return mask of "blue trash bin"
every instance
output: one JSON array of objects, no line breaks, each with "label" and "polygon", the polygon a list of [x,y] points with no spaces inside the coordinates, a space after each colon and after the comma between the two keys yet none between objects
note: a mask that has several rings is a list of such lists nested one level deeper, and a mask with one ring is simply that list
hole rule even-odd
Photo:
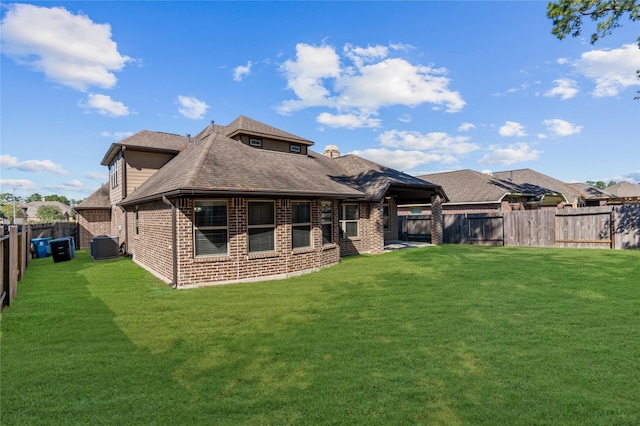
[{"label": "blue trash bin", "polygon": [[35,254],[37,258],[46,258],[47,254],[51,254],[50,242],[49,238],[35,238],[31,240],[35,250]]}]

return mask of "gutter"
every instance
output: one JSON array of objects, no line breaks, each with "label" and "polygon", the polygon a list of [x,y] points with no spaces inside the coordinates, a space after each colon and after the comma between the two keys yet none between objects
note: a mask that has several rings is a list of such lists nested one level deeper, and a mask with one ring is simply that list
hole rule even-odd
[{"label": "gutter", "polygon": [[178,261],[177,257],[178,253],[177,246],[177,238],[176,207],[163,195],[162,200],[163,202],[171,207],[171,216],[172,238],[172,280],[170,284],[177,289],[178,283],[177,277],[178,273]]}]

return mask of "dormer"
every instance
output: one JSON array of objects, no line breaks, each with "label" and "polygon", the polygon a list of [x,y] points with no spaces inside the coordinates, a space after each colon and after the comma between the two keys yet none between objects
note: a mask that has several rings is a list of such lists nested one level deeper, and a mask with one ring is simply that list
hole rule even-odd
[{"label": "dormer", "polygon": [[303,155],[307,155],[308,151],[308,147],[312,146],[314,142],[257,121],[244,116],[240,116],[236,119],[225,128],[225,136],[239,141],[254,148]]}]

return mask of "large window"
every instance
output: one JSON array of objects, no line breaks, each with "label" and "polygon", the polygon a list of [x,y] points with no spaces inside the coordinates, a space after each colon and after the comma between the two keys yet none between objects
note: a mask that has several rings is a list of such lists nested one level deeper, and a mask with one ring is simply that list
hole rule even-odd
[{"label": "large window", "polygon": [[194,248],[195,256],[223,256],[228,254],[228,237],[227,202],[222,200],[194,201]]},{"label": "large window", "polygon": [[358,204],[341,204],[339,212],[339,218],[341,238],[353,238],[358,237]]},{"label": "large window", "polygon": [[291,203],[292,225],[292,248],[311,247],[311,202],[307,201],[294,201]]},{"label": "large window", "polygon": [[271,251],[275,250],[275,203],[271,201],[254,201],[248,203],[248,249],[250,253],[254,252]]},{"label": "large window", "polygon": [[119,156],[116,156],[116,157],[109,167],[109,172],[110,178],[111,188],[114,188],[118,186],[118,166]]},{"label": "large window", "polygon": [[321,210],[322,232],[323,244],[331,244],[333,241],[333,208],[332,210],[333,203],[330,201],[321,201]]}]

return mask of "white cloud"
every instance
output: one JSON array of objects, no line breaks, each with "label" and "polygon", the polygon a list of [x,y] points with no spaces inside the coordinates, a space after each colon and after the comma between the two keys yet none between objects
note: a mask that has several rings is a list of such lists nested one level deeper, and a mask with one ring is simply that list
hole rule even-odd
[{"label": "white cloud", "polygon": [[354,114],[332,114],[327,112],[323,112],[315,119],[320,123],[333,128],[364,128],[362,127],[375,128],[380,127],[380,119],[373,118],[367,115],[362,115],[358,116]]},{"label": "white cloud", "polygon": [[112,117],[128,116],[130,114],[128,108],[121,102],[112,100],[110,96],[101,94],[89,94],[86,100],[78,102],[82,108],[96,110],[99,114]]},{"label": "white cloud", "polygon": [[107,177],[104,173],[96,172],[89,172],[85,174],[86,179],[101,181],[105,181]]},{"label": "white cloud", "polygon": [[[412,107],[426,103],[442,106],[449,112],[458,112],[466,105],[460,93],[449,89],[450,80],[446,77],[447,69],[412,64],[401,58],[389,58],[389,47],[377,45],[364,48],[347,44],[343,48],[344,59],[341,63],[341,58],[333,47],[325,45],[316,46],[300,43],[296,47],[296,58],[285,61],[281,69],[288,82],[286,87],[293,90],[297,98],[285,101],[279,107],[279,113],[286,114],[304,108],[322,106],[336,109],[340,114],[350,113],[359,116],[376,114],[379,108],[394,105],[404,105]],[[344,66],[343,62],[349,62],[352,66]],[[391,50],[398,50],[397,46]]]},{"label": "white cloud", "polygon": [[109,24],[96,24],[87,16],[80,14],[75,15],[61,7],[49,8],[26,4],[11,4],[4,7],[8,9],[1,23],[2,43],[2,52],[16,61],[43,73],[51,80],[84,92],[91,86],[110,88],[117,84],[114,72],[119,71],[132,59],[119,53],[116,44],[111,38],[111,28]]},{"label": "white cloud", "polygon": [[640,81],[637,77],[636,70],[640,69],[640,50],[636,44],[625,44],[621,48],[611,49],[592,50],[584,53],[573,64],[577,71],[584,76],[594,81],[596,85],[592,93],[596,97],[600,97],[615,96],[622,91],[631,86],[640,86]]},{"label": "white cloud", "polygon": [[233,80],[238,82],[242,81],[242,80],[245,75],[249,75],[251,71],[252,62],[248,61],[247,65],[243,66],[237,66],[233,71]]},{"label": "white cloud", "polygon": [[70,191],[84,193],[88,194],[94,192],[95,188],[86,187],[78,180],[73,180],[69,181],[62,184],[48,185],[43,186],[43,188],[53,192],[60,191]]},{"label": "white cloud", "polygon": [[180,95],[178,98],[178,102],[180,105],[179,111],[184,117],[192,119],[202,119],[209,107],[205,102],[201,101],[194,97],[184,96]]},{"label": "white cloud", "polygon": [[527,134],[523,125],[517,122],[507,121],[503,126],[499,128],[499,135],[507,137],[522,137],[527,135]]},{"label": "white cloud", "polygon": [[0,155],[0,167],[7,169],[15,169],[27,172],[38,172],[51,173],[59,175],[67,175],[70,174],[59,165],[49,160],[32,160],[20,161],[15,157],[8,155]]},{"label": "white cloud", "polygon": [[570,79],[559,79],[552,81],[556,86],[550,90],[545,93],[544,96],[551,97],[555,96],[559,96],[561,100],[564,100],[572,98],[576,96],[578,92],[577,85],[577,81]]},{"label": "white cloud", "polygon": [[409,114],[402,114],[402,115],[398,117],[398,121],[402,122],[403,123],[409,123],[412,121],[413,117]]},{"label": "white cloud", "polygon": [[508,165],[520,162],[530,161],[538,159],[541,151],[532,150],[527,143],[522,142],[505,147],[501,147],[496,145],[491,145],[489,148],[489,152],[478,162],[481,164],[495,164]]},{"label": "white cloud", "polygon": [[115,132],[103,131],[102,133],[101,131],[101,136],[115,140],[121,140],[133,135],[134,133],[135,132],[123,131]]},{"label": "white cloud", "polygon": [[549,120],[544,120],[544,124],[547,128],[551,132],[558,136],[568,136],[579,133],[582,130],[583,126],[575,125],[567,121],[560,119],[547,119]]},{"label": "white cloud", "polygon": [[439,154],[465,154],[479,149],[478,145],[468,142],[470,138],[465,136],[459,136],[455,137],[443,132],[434,132],[423,134],[417,132],[407,131],[391,130],[383,133],[378,137],[382,146],[394,148],[399,148],[413,150],[429,151]]},{"label": "white cloud", "polygon": [[475,128],[477,127],[474,124],[465,122],[459,126],[458,131],[465,132]]},{"label": "white cloud", "polygon": [[[33,191],[36,187],[32,181],[21,179],[0,179],[0,187],[5,188],[15,188],[16,190],[27,191]],[[6,192],[6,189],[2,190]]]},{"label": "white cloud", "polygon": [[399,170],[409,170],[422,165],[435,162],[443,163],[447,164],[457,162],[453,156],[444,155],[435,153],[427,153],[420,151],[391,150],[384,148],[379,149],[370,149],[353,151],[352,154],[357,155],[383,165],[389,167]]}]

